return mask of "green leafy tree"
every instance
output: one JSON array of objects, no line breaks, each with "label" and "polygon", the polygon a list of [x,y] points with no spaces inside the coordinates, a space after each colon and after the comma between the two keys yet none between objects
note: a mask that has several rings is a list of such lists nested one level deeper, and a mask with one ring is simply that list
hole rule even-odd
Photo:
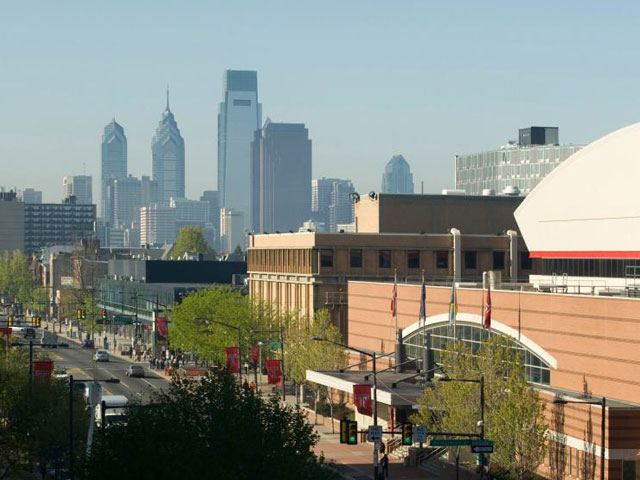
[{"label": "green leafy tree", "polygon": [[18,303],[23,303],[31,301],[33,292],[36,287],[35,282],[33,281],[28,258],[19,250],[15,250],[11,255],[7,251],[0,259],[0,291],[7,295],[10,300],[17,299]]},{"label": "green leafy tree", "polygon": [[199,226],[189,226],[189,225],[181,228],[175,245],[171,254],[172,258],[178,258],[182,256],[186,253],[199,253],[208,254],[213,252],[206,242],[203,235],[202,228]]},{"label": "green leafy tree", "polygon": [[[84,478],[92,479],[151,478],[163,479],[178,476],[183,479],[226,478],[239,480],[260,479],[296,480],[301,479],[318,480],[338,478],[335,472],[325,466],[312,450],[318,438],[302,412],[292,407],[283,408],[275,397],[265,400],[237,384],[231,376],[222,371],[209,373],[200,381],[174,378],[168,390],[157,395],[149,406],[140,406],[129,409],[125,425],[114,424],[104,434],[98,433],[84,470]],[[160,461],[148,461],[156,457]]]},{"label": "green leafy tree", "polygon": [[[513,355],[512,340],[501,336],[494,336],[484,342],[475,353],[461,342],[450,343],[442,356],[442,368],[451,379],[478,379],[483,375],[485,380],[485,436],[495,442],[494,452],[491,456],[491,463],[515,479],[531,478],[544,457],[547,426],[544,422],[544,404],[535,390],[531,388],[526,380],[523,362],[519,355]],[[427,426],[429,430],[478,433],[477,422],[480,418],[480,389],[478,383],[454,382],[436,382],[435,388],[425,390],[421,398],[419,413],[413,416],[413,421]]]}]

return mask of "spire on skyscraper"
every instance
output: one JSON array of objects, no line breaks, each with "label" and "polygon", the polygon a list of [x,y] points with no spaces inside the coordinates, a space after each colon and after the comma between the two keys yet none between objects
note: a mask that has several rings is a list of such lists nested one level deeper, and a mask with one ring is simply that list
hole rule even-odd
[{"label": "spire on skyscraper", "polygon": [[166,97],[166,111],[170,111],[169,100],[169,87],[167,84]]}]

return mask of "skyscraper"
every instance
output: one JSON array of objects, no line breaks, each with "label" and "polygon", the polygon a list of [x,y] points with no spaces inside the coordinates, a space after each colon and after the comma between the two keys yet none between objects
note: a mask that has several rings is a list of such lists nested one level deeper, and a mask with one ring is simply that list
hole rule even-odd
[{"label": "skyscraper", "polygon": [[249,219],[250,212],[251,146],[255,131],[260,129],[261,121],[261,106],[258,102],[257,81],[257,71],[241,71],[227,70],[224,75],[224,101],[220,103],[218,118],[218,188],[221,206],[244,214],[243,219]]},{"label": "skyscraper", "polygon": [[246,249],[245,243],[244,224],[244,214],[241,212],[234,212],[223,207],[220,211],[220,248],[223,253],[232,253],[238,245],[242,250]]},{"label": "skyscraper", "polygon": [[383,176],[381,189],[383,193],[413,194],[414,192],[413,176],[411,173],[409,164],[402,155],[394,155],[387,164]]},{"label": "skyscraper", "polygon": [[205,201],[209,203],[209,220],[213,227],[214,231],[212,244],[212,248],[219,249],[219,238],[220,216],[219,191],[214,191],[208,190],[203,192],[200,198],[201,201]]},{"label": "skyscraper", "polygon": [[139,225],[140,217],[140,207],[142,206],[141,195],[141,181],[134,177],[130,176],[126,178],[113,180],[112,184],[113,194],[113,216],[112,227],[125,228],[131,227],[132,222]]},{"label": "skyscraper", "polygon": [[107,220],[111,217],[108,182],[111,180],[119,178],[126,178],[127,174],[127,140],[122,127],[113,119],[110,123],[105,126],[102,138],[101,151],[101,205],[100,216]]},{"label": "skyscraper", "polygon": [[93,204],[92,195],[92,177],[85,175],[78,175],[76,176],[65,176],[63,179],[63,198],[68,198],[75,195],[77,204]]},{"label": "skyscraper", "polygon": [[158,202],[168,204],[170,198],[185,198],[185,151],[184,140],[181,135],[173,114],[170,110],[169,103],[169,92],[167,89],[167,100],[166,107],[152,141],[152,179],[157,182]]},{"label": "skyscraper", "polygon": [[325,177],[312,180],[311,187],[311,201],[312,217],[316,223],[318,231],[337,231],[337,225],[352,223],[354,220],[354,206],[349,194],[355,191],[352,181]]},{"label": "skyscraper", "polygon": [[[254,156],[259,153],[259,159],[252,159],[252,184],[254,190],[251,197],[258,200],[252,203],[259,209],[258,218],[259,223],[257,231],[280,231],[297,230],[305,220],[309,219],[311,212],[311,188],[312,148],[307,129],[304,124],[284,123],[273,123],[268,118],[262,130],[262,135],[254,141],[253,149]],[[257,149],[255,142],[260,142]]]},{"label": "skyscraper", "polygon": [[42,203],[42,192],[31,188],[26,188],[23,190],[18,192],[17,197],[21,201],[26,204],[32,204],[36,203],[38,204]]}]

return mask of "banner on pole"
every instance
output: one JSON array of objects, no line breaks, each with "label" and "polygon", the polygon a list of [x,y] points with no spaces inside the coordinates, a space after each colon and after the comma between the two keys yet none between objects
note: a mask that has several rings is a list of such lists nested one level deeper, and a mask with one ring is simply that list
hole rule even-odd
[{"label": "banner on pole", "polygon": [[371,385],[367,384],[362,384],[358,385],[354,385],[353,387],[354,403],[359,413],[365,415],[371,416],[373,414],[372,405],[371,389]]},{"label": "banner on pole", "polygon": [[266,360],[266,367],[268,378],[268,383],[271,384],[281,385],[282,376],[281,365],[281,360],[270,359],[272,360]]},{"label": "banner on pole", "polygon": [[0,327],[0,336],[5,336],[10,337],[12,334],[12,328],[10,327]]},{"label": "banner on pole", "polygon": [[259,345],[252,345],[251,350],[251,359],[253,363],[257,363],[259,360],[260,353],[260,349]]},{"label": "banner on pole", "polygon": [[225,347],[226,362],[227,368],[230,373],[238,373],[240,368],[240,361],[238,347]]},{"label": "banner on pole", "polygon": [[168,335],[168,330],[167,321],[166,317],[155,317],[157,335],[163,337],[167,337]]},{"label": "banner on pole", "polygon": [[34,368],[33,370],[34,378],[42,380],[46,380],[50,379],[53,368],[53,361],[34,361],[33,364]]}]

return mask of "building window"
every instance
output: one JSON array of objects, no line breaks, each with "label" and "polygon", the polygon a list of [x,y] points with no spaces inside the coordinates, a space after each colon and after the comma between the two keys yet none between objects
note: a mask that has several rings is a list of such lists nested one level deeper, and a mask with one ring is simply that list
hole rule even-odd
[{"label": "building window", "polygon": [[407,253],[407,267],[410,269],[419,269],[420,267],[420,251],[418,250],[409,250]]},{"label": "building window", "polygon": [[379,268],[391,268],[391,250],[379,250]]},{"label": "building window", "polygon": [[362,249],[351,249],[350,252],[350,267],[355,268],[361,268],[362,266],[362,258],[363,254]]},{"label": "building window", "polygon": [[524,270],[531,270],[533,267],[533,263],[531,258],[529,254],[529,252],[521,252],[520,256],[521,264],[521,269]]},{"label": "building window", "polygon": [[243,99],[234,99],[233,101],[233,105],[236,106],[251,106],[251,100]]},{"label": "building window", "polygon": [[505,266],[505,252],[501,251],[494,251],[493,254],[493,269],[496,270],[504,270]]},{"label": "building window", "polygon": [[475,251],[465,251],[464,254],[464,268],[467,269],[476,269],[477,267],[477,252]]},{"label": "building window", "polygon": [[623,460],[623,465],[622,480],[636,480],[636,461]]},{"label": "building window", "polygon": [[441,269],[448,269],[448,265],[449,253],[448,251],[437,251],[436,254],[436,268]]},{"label": "building window", "polygon": [[321,249],[320,252],[320,266],[322,267],[326,267],[330,268],[333,267],[333,250],[331,249]]}]

